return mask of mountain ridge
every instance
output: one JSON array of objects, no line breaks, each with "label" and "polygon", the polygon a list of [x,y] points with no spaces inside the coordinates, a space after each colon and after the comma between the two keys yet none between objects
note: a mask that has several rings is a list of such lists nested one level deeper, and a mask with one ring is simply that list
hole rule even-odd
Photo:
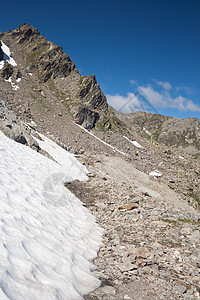
[{"label": "mountain ridge", "polygon": [[[14,67],[9,64],[1,70],[1,77],[7,80],[13,75],[22,78],[22,72],[25,71],[25,75],[30,74],[36,77],[35,85],[39,87],[30,87],[29,98],[27,102],[31,103],[40,96],[35,90],[40,90],[40,85],[43,85],[55,95],[71,115],[78,124],[90,130],[95,127],[101,130],[106,131],[111,130],[124,132],[126,134],[134,134],[135,131],[140,134],[142,138],[152,139],[157,142],[165,143],[165,141],[171,145],[180,146],[195,154],[200,151],[200,136],[195,128],[200,126],[200,121],[194,118],[188,119],[179,120],[157,114],[152,114],[144,112],[135,112],[131,114],[121,114],[108,105],[106,97],[96,81],[95,75],[81,76],[75,65],[71,60],[69,56],[62,51],[62,47],[48,41],[45,37],[41,36],[39,31],[31,25],[25,24],[13,30],[0,34],[0,38],[7,42],[11,48],[23,69],[14,74]],[[159,132],[163,123],[170,124],[167,120],[172,120],[174,129],[182,128],[186,125],[187,129],[185,131],[181,129],[180,132],[170,130],[164,137],[162,132],[167,130],[164,126],[163,131]],[[142,127],[145,123],[150,135],[146,134]],[[188,129],[189,136],[185,138],[184,135]],[[156,125],[156,132],[150,128]],[[40,91],[44,99],[45,95],[44,91]],[[146,116],[153,116],[151,118]]]}]

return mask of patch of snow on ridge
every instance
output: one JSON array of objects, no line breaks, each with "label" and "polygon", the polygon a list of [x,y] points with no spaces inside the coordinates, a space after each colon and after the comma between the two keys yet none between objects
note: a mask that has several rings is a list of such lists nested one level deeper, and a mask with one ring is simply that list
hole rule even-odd
[{"label": "patch of snow on ridge", "polygon": [[4,61],[0,61],[0,71],[4,66]]},{"label": "patch of snow on ridge", "polygon": [[[95,218],[69,190],[64,187],[61,181],[57,180],[59,176],[69,175],[73,178],[79,175],[73,174],[70,160],[68,169],[31,149],[10,139],[0,132],[0,200],[0,241],[1,258],[0,263],[0,299],[32,299],[36,300],[47,299],[83,299],[83,295],[98,287],[101,283],[91,272],[94,267],[90,261],[95,257],[102,240],[102,231],[95,222]],[[67,157],[64,163],[67,167]],[[44,139],[44,143],[51,143]]]},{"label": "patch of snow on ridge", "polygon": [[2,44],[1,48],[3,52],[3,60],[5,60],[10,64],[13,66],[16,66],[17,65],[15,61],[10,55],[11,53],[9,47],[4,44],[2,40],[1,42]]},{"label": "patch of snow on ridge", "polygon": [[145,126],[144,128],[143,126],[143,130],[147,135],[151,136],[152,135],[150,131],[146,130]]},{"label": "patch of snow on ridge", "polygon": [[12,89],[15,90],[15,91],[19,89],[19,86],[12,82],[11,83]]},{"label": "patch of snow on ridge", "polygon": [[163,175],[157,170],[153,170],[155,171],[150,172],[149,175],[155,177],[159,177]]},{"label": "patch of snow on ridge", "polygon": [[143,148],[137,141],[133,141],[129,140],[126,136],[122,136],[129,141],[131,143],[138,148]]},{"label": "patch of snow on ridge", "polygon": [[117,149],[111,145],[105,142],[93,134],[82,126],[72,121],[74,124],[78,126],[92,136],[96,139],[98,140],[105,145],[109,147],[115,152],[117,152],[125,156],[127,155],[127,154]]},{"label": "patch of snow on ridge", "polygon": [[12,82],[11,76],[10,78],[6,80],[7,79],[3,79],[7,82],[10,82],[13,90],[15,90],[15,91],[19,89],[19,86]]}]

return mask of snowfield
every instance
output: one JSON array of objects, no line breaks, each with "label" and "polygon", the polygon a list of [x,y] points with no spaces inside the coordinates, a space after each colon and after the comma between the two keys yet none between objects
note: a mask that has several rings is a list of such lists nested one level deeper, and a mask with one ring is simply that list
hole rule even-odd
[{"label": "snowfield", "polygon": [[2,44],[1,48],[3,52],[3,60],[5,60],[10,64],[13,66],[17,66],[16,62],[15,61],[10,55],[11,53],[9,47],[4,44],[2,40],[1,43]]},{"label": "snowfield", "polygon": [[83,295],[98,287],[101,282],[90,272],[95,268],[90,261],[95,257],[102,240],[102,230],[98,226],[94,217],[71,192],[64,187],[63,182],[69,179],[86,179],[86,169],[72,155],[42,135],[43,141],[39,140],[40,144],[58,163],[53,161],[25,146],[11,140],[0,131],[0,240],[0,299],[25,300],[23,299],[46,300],[53,299],[74,300],[83,299]]},{"label": "snowfield", "polygon": [[144,148],[136,141],[132,141],[125,136],[122,136],[131,143],[138,148]]}]

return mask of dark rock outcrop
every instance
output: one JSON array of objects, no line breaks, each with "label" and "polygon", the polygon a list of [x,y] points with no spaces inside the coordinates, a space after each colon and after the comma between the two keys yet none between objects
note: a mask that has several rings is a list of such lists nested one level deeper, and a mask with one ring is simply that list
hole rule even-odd
[{"label": "dark rock outcrop", "polygon": [[13,38],[19,36],[21,37],[19,41],[19,43],[23,44],[24,42],[32,40],[30,41],[33,41],[38,35],[39,37],[40,33],[37,29],[30,25],[26,24],[20,26],[15,30],[14,30],[12,34]]},{"label": "dark rock outcrop", "polygon": [[16,77],[16,79],[21,79],[22,77],[22,73],[19,71],[18,70]]},{"label": "dark rock outcrop", "polygon": [[38,152],[42,151],[37,142],[32,136],[33,132],[31,132],[31,129],[18,119],[14,113],[8,110],[4,102],[0,100],[0,131],[1,131],[7,136],[11,139],[24,145],[26,145],[35,150]]},{"label": "dark rock outcrop", "polygon": [[6,80],[8,80],[12,75],[14,71],[13,67],[9,63],[5,63],[5,65],[2,71],[2,78]]},{"label": "dark rock outcrop", "polygon": [[55,47],[51,50],[46,52],[39,58],[40,66],[41,71],[42,69],[43,75],[43,80],[44,82],[48,81],[51,76],[54,79],[58,77],[63,78],[63,77],[67,77],[70,73],[76,69],[75,65],[71,60],[69,56],[62,51],[62,47]]},{"label": "dark rock outcrop", "polygon": [[80,108],[76,116],[76,120],[75,118],[77,124],[81,125],[88,130],[92,129],[99,118],[99,114],[98,113],[91,110],[87,108]]},{"label": "dark rock outcrop", "polygon": [[80,79],[80,90],[79,95],[81,99],[85,99],[84,100],[87,104],[89,106],[93,109],[97,109],[102,108],[107,109],[108,107],[107,101],[105,96],[99,86],[99,85],[96,80],[95,75],[91,75],[87,77],[85,77]]}]

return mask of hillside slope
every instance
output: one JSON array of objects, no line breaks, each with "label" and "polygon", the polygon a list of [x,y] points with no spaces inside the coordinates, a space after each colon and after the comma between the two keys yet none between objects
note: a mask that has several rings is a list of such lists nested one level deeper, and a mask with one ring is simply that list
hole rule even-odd
[{"label": "hillside slope", "polygon": [[150,113],[144,112],[137,112],[129,114],[123,114],[115,111],[115,113],[120,120],[125,123],[127,127],[131,129],[133,132],[137,132],[141,136],[149,140],[152,140],[164,144],[168,146],[173,146],[177,147],[181,150],[185,151],[191,154],[200,154],[200,120],[196,118],[190,118],[180,119],[173,117],[169,117],[157,114]]}]

